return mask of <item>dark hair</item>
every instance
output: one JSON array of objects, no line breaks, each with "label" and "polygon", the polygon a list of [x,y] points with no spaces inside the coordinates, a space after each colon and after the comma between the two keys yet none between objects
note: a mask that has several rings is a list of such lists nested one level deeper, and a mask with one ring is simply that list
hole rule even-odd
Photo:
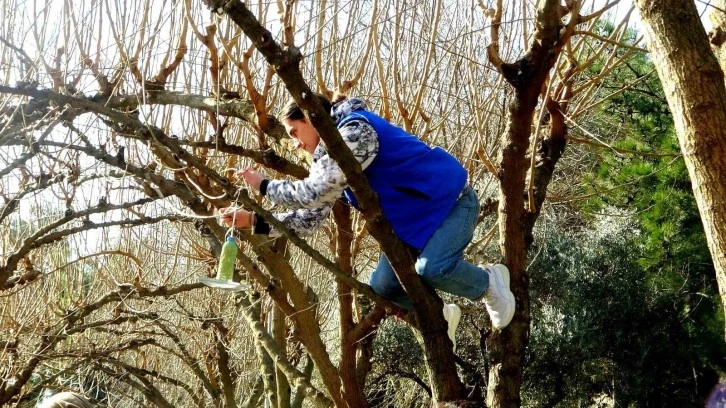
[{"label": "dark hair", "polygon": [[[294,99],[290,99],[281,110],[278,116],[280,120],[288,119],[293,120],[304,120],[305,117],[301,109],[295,101]],[[335,102],[332,102],[326,95],[319,93],[313,93],[314,98],[316,98],[323,107],[326,112],[330,114],[333,103],[336,103],[346,99],[345,95],[339,95],[335,97]]]}]

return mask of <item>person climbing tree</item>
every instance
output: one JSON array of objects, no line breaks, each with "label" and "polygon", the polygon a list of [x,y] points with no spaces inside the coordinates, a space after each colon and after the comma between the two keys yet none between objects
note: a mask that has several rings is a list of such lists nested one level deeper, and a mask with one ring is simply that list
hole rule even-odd
[{"label": "person climbing tree", "polygon": [[[361,99],[339,97],[334,105],[323,94],[314,95],[330,114],[342,137],[358,161],[372,189],[377,193],[384,215],[400,239],[414,249],[417,254],[415,269],[425,283],[439,290],[476,301],[483,299],[494,328],[501,330],[507,326],[514,315],[515,299],[509,288],[509,272],[505,265],[474,265],[463,259],[464,250],[472,239],[479,211],[478,197],[467,181],[467,171],[451,154],[439,147],[430,147],[416,137],[369,111]],[[329,157],[316,129],[305,117],[299,106],[291,99],[280,113],[280,119],[297,147],[313,155],[309,176],[299,181],[269,180],[255,170],[248,168],[237,172],[249,185],[276,204],[288,207],[291,211],[273,214],[288,228],[302,235],[309,234],[322,225],[336,200],[344,196],[351,205],[357,207],[356,197],[347,186],[345,176],[335,161]],[[406,309],[412,309],[412,305],[385,255],[381,252],[379,262],[370,279],[370,285],[376,293]],[[238,228],[250,228],[257,234],[280,235],[269,223],[253,212],[230,207],[220,209],[220,218],[224,224]],[[449,335],[455,345],[454,335],[462,311],[456,304],[443,306]]]}]

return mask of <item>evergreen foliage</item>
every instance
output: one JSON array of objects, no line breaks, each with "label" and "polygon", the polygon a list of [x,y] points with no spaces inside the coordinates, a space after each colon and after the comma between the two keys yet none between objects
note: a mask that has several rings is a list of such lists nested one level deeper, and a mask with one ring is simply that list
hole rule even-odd
[{"label": "evergreen foliage", "polygon": [[[608,140],[613,149],[594,148],[593,171],[585,176],[585,184],[593,197],[582,206],[587,226],[578,231],[564,233],[562,223],[542,227],[540,232],[552,229],[540,243],[532,269],[533,320],[524,398],[527,406],[576,406],[695,407],[702,406],[709,392],[726,370],[726,348],[722,338],[723,316],[720,306],[713,267],[683,158],[678,155],[679,147],[661,85],[646,54],[632,53],[620,67],[605,77],[599,91],[603,96],[625,89],[601,105],[588,126],[595,129],[602,140]],[[597,75],[604,67],[604,61],[598,61],[586,75]],[[602,34],[606,36],[613,27],[601,26]]]},{"label": "evergreen foliage", "polygon": [[[654,285],[649,273],[641,264],[637,255],[645,250],[636,220],[622,217],[619,222],[610,219],[577,235],[553,233],[543,245],[532,267],[537,273],[532,275],[533,303],[532,336],[529,351],[524,398],[526,406],[542,407],[567,406],[598,406],[597,401],[628,407],[700,407],[726,365],[722,359],[726,352],[714,315],[719,311],[717,302],[694,299],[676,285],[665,287]],[[681,283],[685,285],[687,276],[682,276]]]}]

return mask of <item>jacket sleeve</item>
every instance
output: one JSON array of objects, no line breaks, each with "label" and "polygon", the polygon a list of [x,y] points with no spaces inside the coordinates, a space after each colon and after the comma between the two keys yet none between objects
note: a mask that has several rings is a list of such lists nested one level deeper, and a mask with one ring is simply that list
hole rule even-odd
[{"label": "jacket sleeve", "polygon": [[[331,211],[333,204],[313,209],[299,209],[286,212],[274,213],[273,216],[278,220],[284,223],[287,228],[292,230],[300,235],[310,235],[322,226]],[[261,217],[255,214],[255,221],[254,234],[265,234],[271,237],[278,237],[282,235],[280,231],[276,229]]]},{"label": "jacket sleeve", "polygon": [[[267,183],[265,193],[266,197],[275,203],[294,209],[313,209],[333,204],[340,197],[347,184],[344,174],[336,162],[329,155],[324,154],[312,164],[308,178],[296,181],[272,180]],[[354,120],[347,123],[339,129],[341,135],[361,165],[363,169],[367,168],[376,157],[379,147],[378,136],[370,124],[362,120]]]}]

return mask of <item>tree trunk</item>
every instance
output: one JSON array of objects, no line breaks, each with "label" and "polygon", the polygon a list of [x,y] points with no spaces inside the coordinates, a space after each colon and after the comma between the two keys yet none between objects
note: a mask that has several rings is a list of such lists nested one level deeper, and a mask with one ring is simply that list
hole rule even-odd
[{"label": "tree trunk", "polygon": [[[507,127],[503,136],[498,176],[500,193],[499,214],[500,246],[504,263],[510,271],[511,289],[517,301],[515,314],[509,326],[502,331],[494,331],[486,341],[490,362],[487,396],[487,407],[519,407],[525,351],[528,343],[531,317],[529,291],[529,278],[526,268],[528,246],[526,240],[539,214],[538,208],[526,209],[524,195],[529,164],[527,153],[529,147],[534,112],[547,77],[555,62],[563,45],[570,36],[577,20],[580,2],[573,2],[574,7],[571,11],[575,20],[563,30],[559,2],[554,0],[540,0],[537,7],[537,29],[529,50],[524,57],[511,64],[501,63],[497,49],[490,48],[490,59],[514,90],[514,97],[508,107]],[[550,176],[540,187],[538,205],[543,201]],[[548,170],[550,174],[564,147],[564,133],[560,137],[562,146]]]},{"label": "tree trunk", "polygon": [[636,0],[644,25],[649,49],[661,80],[674,121],[684,159],[690,175],[692,186],[703,224],[708,244],[714,263],[722,306],[726,310],[726,95],[723,72],[709,45],[709,41],[693,0]]},{"label": "tree trunk", "polygon": [[490,357],[489,380],[487,395],[487,407],[520,407],[520,390],[525,349],[528,343],[529,325],[531,319],[529,307],[528,278],[526,274],[526,266],[527,252],[525,244],[523,223],[525,216],[523,193],[527,168],[526,154],[537,91],[533,103],[522,104],[519,96],[510,104],[509,122],[501,155],[499,213],[500,245],[503,259],[510,272],[511,288],[517,303],[516,313],[510,325],[502,331],[494,331],[487,340],[487,350]]},{"label": "tree trunk", "polygon": [[712,0],[711,3],[713,10],[709,16],[712,24],[712,29],[708,34],[709,39],[714,53],[718,59],[722,71],[726,70],[726,11],[726,0]]},{"label": "tree trunk", "polygon": [[[341,280],[336,278],[336,283],[338,302],[338,309],[340,321],[340,356],[339,371],[341,378],[343,396],[350,406],[363,408],[367,406],[363,391],[357,379],[356,358],[358,347],[358,342],[352,342],[347,335],[355,328],[353,312],[353,307],[355,300],[352,287]],[[333,213],[338,232],[335,243],[337,262],[341,269],[353,275],[353,261],[351,251],[351,246],[353,238],[352,223],[349,205],[338,202],[333,206]]]}]

